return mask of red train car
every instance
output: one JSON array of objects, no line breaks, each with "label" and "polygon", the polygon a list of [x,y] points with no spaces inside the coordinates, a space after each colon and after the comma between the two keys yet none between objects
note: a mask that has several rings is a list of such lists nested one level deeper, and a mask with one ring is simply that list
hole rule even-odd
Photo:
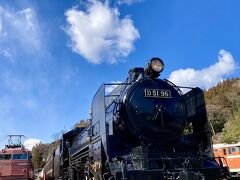
[{"label": "red train car", "polygon": [[[238,144],[216,144],[213,146],[214,152],[215,157],[216,159],[219,163],[223,163],[224,166],[228,166],[230,171],[231,175],[234,176],[240,177],[240,143],[236,143]],[[222,162],[219,161],[219,157],[221,157],[221,160]]]},{"label": "red train car", "polygon": [[28,151],[30,150],[24,148],[24,146],[17,144],[18,145],[14,144],[15,145],[6,145],[6,148],[1,150],[0,153],[0,180],[17,180],[15,179],[22,180],[30,180],[34,179],[34,171],[31,159],[32,158],[31,151]]}]

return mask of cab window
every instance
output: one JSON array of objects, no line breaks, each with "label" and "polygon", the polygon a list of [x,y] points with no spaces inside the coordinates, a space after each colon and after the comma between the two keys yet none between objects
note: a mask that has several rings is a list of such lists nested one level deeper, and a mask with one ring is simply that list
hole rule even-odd
[{"label": "cab window", "polygon": [[10,160],[12,158],[11,154],[1,154],[0,156],[0,160]]},{"label": "cab window", "polygon": [[237,152],[240,152],[240,146],[237,147]]},{"label": "cab window", "polygon": [[226,154],[226,149],[223,149],[223,152],[225,156]]},{"label": "cab window", "polygon": [[234,147],[232,147],[231,151],[234,152],[236,152],[236,148]]},{"label": "cab window", "polygon": [[228,154],[231,154],[231,148],[228,148]]},{"label": "cab window", "polygon": [[13,159],[16,160],[27,160],[28,159],[28,155],[26,154],[13,154]]}]

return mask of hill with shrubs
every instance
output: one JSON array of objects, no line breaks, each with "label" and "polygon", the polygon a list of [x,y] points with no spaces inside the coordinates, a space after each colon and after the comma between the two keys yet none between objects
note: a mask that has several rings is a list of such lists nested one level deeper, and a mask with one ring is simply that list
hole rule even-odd
[{"label": "hill with shrubs", "polygon": [[222,81],[214,87],[206,91],[205,92],[205,99],[207,107],[208,118],[212,127],[213,133],[213,143],[235,143],[240,142],[240,78],[233,78],[235,79],[230,79]]}]

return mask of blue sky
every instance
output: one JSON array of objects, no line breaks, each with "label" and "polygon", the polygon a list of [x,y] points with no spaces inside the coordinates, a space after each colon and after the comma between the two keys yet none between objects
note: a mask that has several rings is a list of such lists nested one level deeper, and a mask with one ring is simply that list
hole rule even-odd
[{"label": "blue sky", "polygon": [[129,68],[137,66],[144,66],[149,59],[156,56],[161,57],[165,63],[165,69],[161,77],[173,80],[177,85],[198,86],[207,89],[213,86],[220,81],[227,78],[240,77],[238,65],[240,60],[240,22],[240,2],[236,0],[209,1],[205,0],[200,1],[182,0],[184,1],[162,0],[157,1],[151,0],[118,0],[113,1],[107,0],[100,1],[92,0],[70,0],[66,1],[50,0],[35,1],[25,0],[0,0],[0,122],[1,126],[0,137],[0,144],[1,148],[7,142],[5,136],[9,134],[25,134],[29,143],[39,140],[50,142],[63,130],[68,130],[80,120],[88,118],[92,98],[99,87],[104,82],[122,81],[126,78]]}]

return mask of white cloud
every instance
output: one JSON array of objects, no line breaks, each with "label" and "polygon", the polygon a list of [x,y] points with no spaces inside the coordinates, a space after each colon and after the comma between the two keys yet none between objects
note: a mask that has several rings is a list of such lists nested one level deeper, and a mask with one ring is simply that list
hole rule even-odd
[{"label": "white cloud", "polygon": [[218,62],[203,69],[198,70],[196,69],[189,68],[185,69],[180,69],[175,71],[170,74],[169,80],[176,84],[176,85],[183,86],[198,87],[196,86],[203,88],[208,89],[214,86],[236,70],[237,69],[237,65],[231,53],[224,50],[220,50],[219,53],[218,58]]},{"label": "white cloud", "polygon": [[2,55],[5,49],[10,49],[12,53],[13,52],[16,52],[16,54],[22,53],[23,52],[31,54],[37,51],[41,50],[41,42],[40,31],[38,25],[39,24],[37,18],[36,12],[31,8],[26,8],[19,11],[8,7],[4,7],[0,5],[0,49],[2,53],[1,52]]},{"label": "white cloud", "polygon": [[68,25],[65,31],[70,36],[71,40],[71,45],[73,51],[81,55],[85,58],[91,63],[98,64],[104,61],[111,63],[116,63],[118,58],[128,56],[128,54],[134,50],[134,41],[140,37],[138,30],[134,27],[133,22],[130,17],[127,16],[121,19],[119,18],[120,14],[117,8],[113,8],[109,7],[109,3],[107,1],[104,3],[99,1],[93,0],[88,1],[87,11],[82,11],[75,8],[70,9],[65,12],[67,19]]},{"label": "white cloud", "polygon": [[25,23],[27,31],[28,30],[35,31],[37,27],[38,26],[34,23],[35,21],[35,13],[31,8],[27,8],[23,10],[18,13],[19,14],[23,16],[24,18]]},{"label": "white cloud", "polygon": [[120,5],[125,4],[130,5],[136,3],[142,2],[144,0],[118,0],[118,4]]},{"label": "white cloud", "polygon": [[42,142],[43,141],[39,139],[29,138],[25,140],[24,143],[25,148],[30,149],[28,150],[32,150],[33,147]]},{"label": "white cloud", "polygon": [[[2,55],[7,58],[10,58],[11,56],[11,54],[9,50],[7,49],[0,49],[0,55]],[[1,30],[0,29],[0,31],[1,31]]]}]

